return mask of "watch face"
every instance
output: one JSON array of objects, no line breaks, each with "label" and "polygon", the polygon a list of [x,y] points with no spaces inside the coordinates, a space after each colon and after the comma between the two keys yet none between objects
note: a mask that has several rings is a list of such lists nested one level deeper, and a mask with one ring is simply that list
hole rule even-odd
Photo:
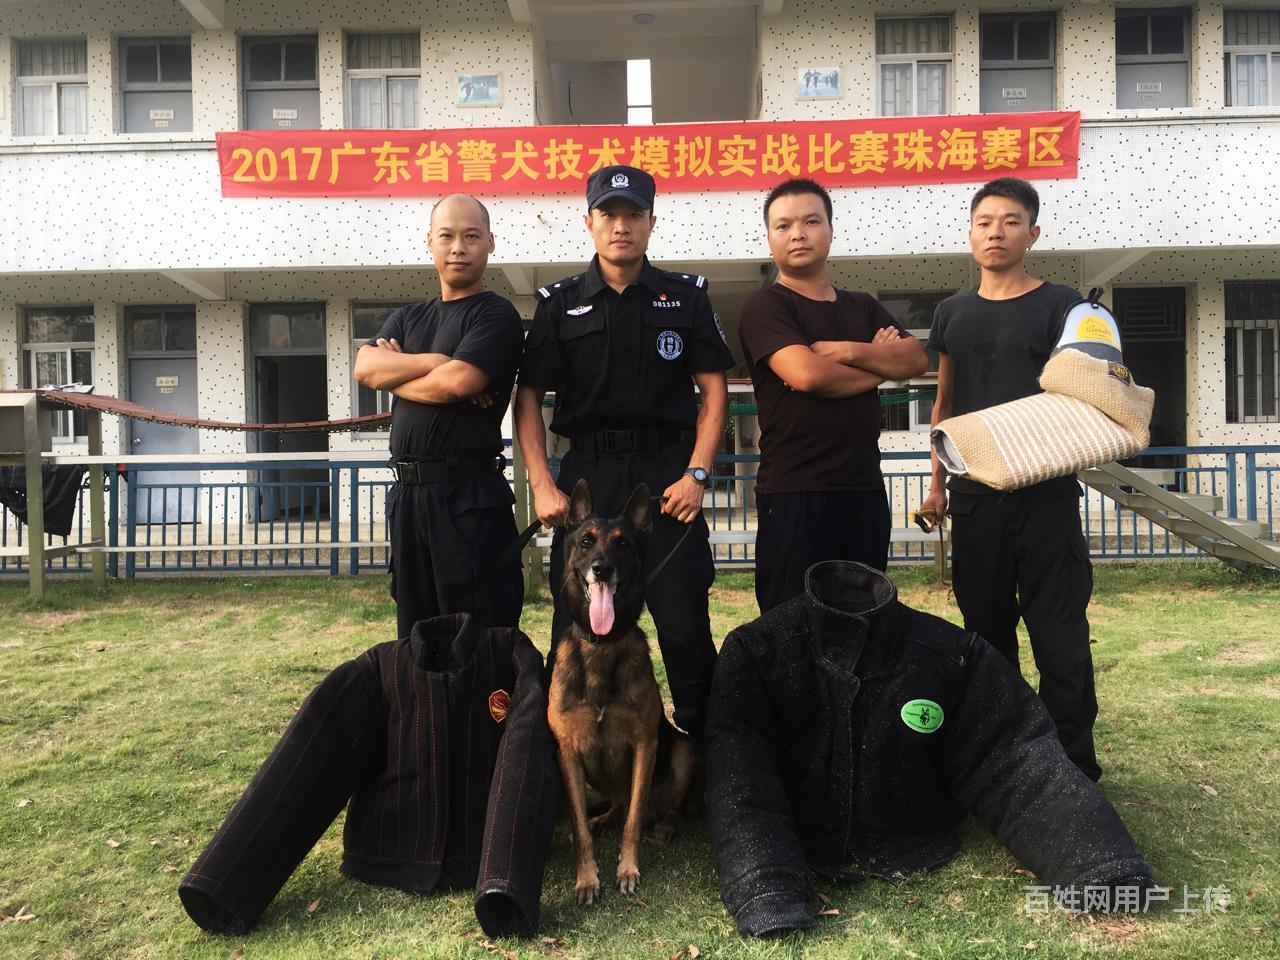
[{"label": "watch face", "polygon": [[705,483],[708,478],[708,473],[705,469],[698,467],[700,468],[692,468],[689,472],[693,479],[700,483]]}]

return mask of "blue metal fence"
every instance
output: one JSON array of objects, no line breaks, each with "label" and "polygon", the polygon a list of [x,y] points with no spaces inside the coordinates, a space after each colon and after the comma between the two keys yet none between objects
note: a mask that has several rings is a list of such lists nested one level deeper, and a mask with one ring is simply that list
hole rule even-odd
[{"label": "blue metal fence", "polygon": [[[163,470],[193,472],[190,481],[158,483],[150,481],[158,465],[125,463],[107,473],[106,529],[109,575],[294,572],[356,573],[386,568],[390,540],[383,507],[391,482],[384,459],[340,460],[318,455],[314,459],[283,462],[247,459],[233,463],[165,463]],[[1275,533],[1280,492],[1280,465],[1259,462],[1260,458],[1280,459],[1280,445],[1239,447],[1214,446],[1151,448],[1145,454],[1197,459],[1197,465],[1172,467],[1175,489],[1221,498],[1220,516],[1263,520]],[[1091,492],[1082,502],[1082,515],[1094,558],[1129,559],[1192,557],[1201,552],[1125,507]],[[758,457],[725,455],[716,459],[704,509],[712,531],[739,532],[755,528],[751,491]],[[894,528],[910,528],[908,512],[920,503],[930,486],[927,455],[916,452],[887,452],[882,456]],[[717,562],[723,566],[750,566],[753,562],[753,544],[730,542],[716,545]],[[932,559],[934,547],[929,541],[893,543],[892,560],[918,562]],[[87,497],[84,493],[71,537],[48,537],[50,547],[89,540]],[[0,546],[23,546],[25,528],[0,507]],[[89,558],[83,554],[50,559],[47,566],[50,572],[88,571]],[[25,557],[0,557],[0,573],[22,573]],[[183,504],[180,521],[150,523],[144,518],[165,516],[170,506]],[[280,470],[313,472],[310,479],[279,479]],[[532,500],[528,489],[515,494]]]}]

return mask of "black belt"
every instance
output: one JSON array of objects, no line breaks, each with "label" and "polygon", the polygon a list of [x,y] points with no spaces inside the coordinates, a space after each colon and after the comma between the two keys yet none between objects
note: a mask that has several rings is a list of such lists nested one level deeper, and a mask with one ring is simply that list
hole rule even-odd
[{"label": "black belt", "polygon": [[438,458],[419,460],[397,460],[393,458],[389,463],[397,483],[404,484],[419,484],[478,477],[501,471],[505,466],[505,459],[500,456],[478,457],[473,456]]},{"label": "black belt", "polygon": [[571,448],[591,450],[597,453],[612,454],[634,453],[678,443],[689,443],[693,438],[693,430],[665,427],[639,427],[627,429],[605,429],[575,433],[571,438]]}]

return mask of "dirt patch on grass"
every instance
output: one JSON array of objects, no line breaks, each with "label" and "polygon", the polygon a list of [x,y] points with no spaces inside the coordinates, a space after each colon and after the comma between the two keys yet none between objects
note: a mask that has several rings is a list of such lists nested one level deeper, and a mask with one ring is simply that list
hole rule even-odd
[{"label": "dirt patch on grass", "polygon": [[1273,678],[1261,683],[1249,685],[1246,689],[1249,694],[1261,696],[1272,699],[1280,699],[1280,678]]},{"label": "dirt patch on grass", "polygon": [[[82,622],[90,617],[89,613],[82,611],[60,611],[51,610],[23,615],[22,620],[24,626],[34,629],[63,629]],[[101,611],[95,611],[94,615],[98,615]]]},{"label": "dirt patch on grass", "polygon": [[1277,656],[1276,644],[1263,641],[1258,641],[1232,648],[1218,655],[1215,659],[1217,663],[1233,665],[1250,665],[1260,663],[1271,659]]},{"label": "dirt patch on grass", "polygon": [[1147,656],[1164,654],[1176,652],[1187,646],[1191,641],[1186,638],[1175,638],[1161,637],[1143,642],[1137,649],[1138,654]]}]

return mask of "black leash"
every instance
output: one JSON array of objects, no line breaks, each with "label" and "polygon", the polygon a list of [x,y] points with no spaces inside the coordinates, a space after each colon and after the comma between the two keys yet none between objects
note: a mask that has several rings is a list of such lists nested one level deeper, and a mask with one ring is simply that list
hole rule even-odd
[{"label": "black leash", "polygon": [[[495,561],[495,567],[500,568],[513,561],[523,550],[542,526],[541,520],[535,519],[504,550]],[[645,584],[646,588],[650,586],[678,551],[692,531],[693,523],[688,523],[684,532],[673,547],[646,578]],[[665,499],[662,495],[651,496],[650,501],[659,504]]]}]

